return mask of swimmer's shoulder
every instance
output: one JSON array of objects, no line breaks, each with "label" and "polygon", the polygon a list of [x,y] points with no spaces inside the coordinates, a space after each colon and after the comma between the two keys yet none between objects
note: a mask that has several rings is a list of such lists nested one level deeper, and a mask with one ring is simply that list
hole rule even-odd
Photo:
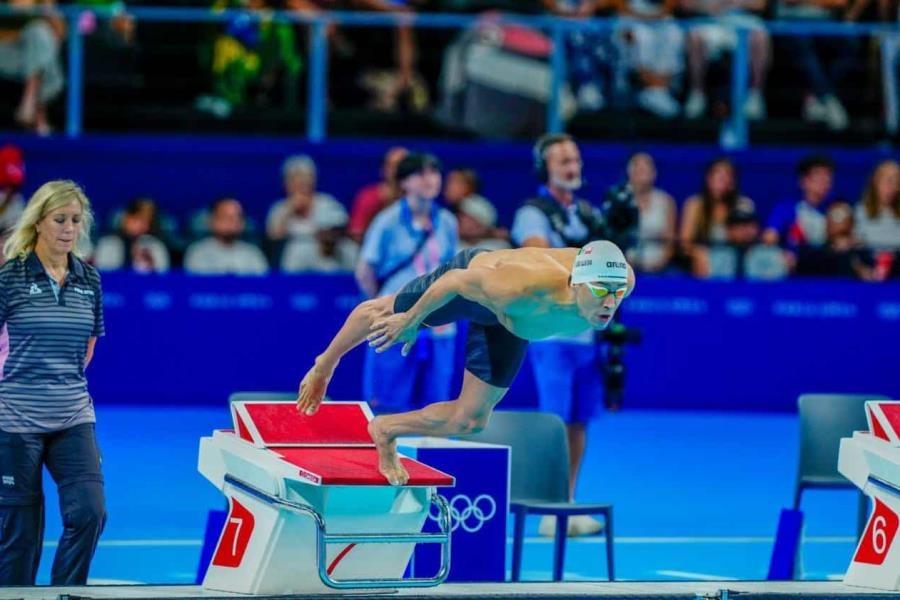
[{"label": "swimmer's shoulder", "polygon": [[562,248],[517,248],[496,250],[481,253],[472,259],[470,266],[477,268],[492,268],[518,266],[529,268],[538,268],[542,266],[569,265],[573,262],[578,249]]}]

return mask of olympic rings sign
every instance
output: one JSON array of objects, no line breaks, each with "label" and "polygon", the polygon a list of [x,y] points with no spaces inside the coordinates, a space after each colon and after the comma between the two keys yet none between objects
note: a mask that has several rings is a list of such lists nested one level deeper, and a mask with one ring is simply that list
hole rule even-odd
[{"label": "olympic rings sign", "polygon": [[[465,532],[474,533],[480,531],[487,522],[495,516],[497,509],[495,500],[489,494],[481,494],[473,500],[468,496],[463,494],[457,494],[448,502],[451,522],[451,533],[461,527]],[[434,514],[434,504],[429,511],[428,518],[435,522],[439,522],[439,514]]]}]

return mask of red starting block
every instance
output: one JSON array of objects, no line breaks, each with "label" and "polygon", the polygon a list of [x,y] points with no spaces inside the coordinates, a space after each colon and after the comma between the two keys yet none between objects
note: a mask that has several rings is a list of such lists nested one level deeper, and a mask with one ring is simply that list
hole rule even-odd
[{"label": "red starting block", "polygon": [[844,579],[846,584],[890,590],[900,590],[900,545],[897,541],[900,509],[900,401],[868,401],[865,408],[869,427],[868,432],[855,432],[852,438],[841,439],[838,470],[873,500],[873,510]]},{"label": "red starting block", "polygon": [[[378,470],[377,452],[366,429],[372,415],[366,403],[325,402],[314,416],[301,415],[293,402],[232,402],[233,430],[216,430],[211,437],[200,438],[199,471],[228,498],[229,513],[202,585],[205,589],[254,594],[316,593],[331,590],[433,586],[442,582],[449,572],[450,514],[446,504],[435,488],[454,485],[454,478],[409,458],[401,459],[411,478],[406,486],[391,486]],[[402,578],[416,543],[440,543],[442,548],[439,572],[432,578]],[[434,535],[420,533],[434,503],[440,516],[441,532]]]}]

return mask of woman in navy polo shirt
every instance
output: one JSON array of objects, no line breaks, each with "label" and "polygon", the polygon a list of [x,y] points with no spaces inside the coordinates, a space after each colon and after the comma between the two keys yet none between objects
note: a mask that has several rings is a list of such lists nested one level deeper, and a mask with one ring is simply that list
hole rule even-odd
[{"label": "woman in navy polo shirt", "polygon": [[96,270],[76,256],[80,244],[84,248],[92,221],[89,201],[79,186],[70,181],[51,181],[35,192],[2,252],[8,260],[0,269],[0,347],[7,350],[0,353],[0,585],[34,585],[43,539],[42,469],[45,464],[58,487],[64,529],[52,568],[52,585],[84,584],[106,518],[103,481],[94,427],[95,416],[85,377],[97,337],[104,334],[100,280]]}]

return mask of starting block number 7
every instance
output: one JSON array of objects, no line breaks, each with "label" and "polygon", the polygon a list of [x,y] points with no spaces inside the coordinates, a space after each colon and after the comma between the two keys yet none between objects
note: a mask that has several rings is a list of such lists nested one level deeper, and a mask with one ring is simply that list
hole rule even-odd
[{"label": "starting block number 7", "polygon": [[887,556],[896,535],[900,521],[897,514],[885,504],[876,498],[874,511],[859,546],[856,555],[853,560],[857,562],[875,565],[881,565]]},{"label": "starting block number 7", "polygon": [[249,543],[254,527],[255,520],[253,514],[233,497],[231,503],[231,509],[223,531],[212,564],[218,566],[235,568],[240,565]]},{"label": "starting block number 7", "polygon": [[241,527],[244,521],[243,519],[234,517],[230,517],[228,521],[229,524],[235,524],[236,526],[234,534],[232,538],[232,555],[236,556],[238,552],[238,541],[240,537],[240,533]]}]

